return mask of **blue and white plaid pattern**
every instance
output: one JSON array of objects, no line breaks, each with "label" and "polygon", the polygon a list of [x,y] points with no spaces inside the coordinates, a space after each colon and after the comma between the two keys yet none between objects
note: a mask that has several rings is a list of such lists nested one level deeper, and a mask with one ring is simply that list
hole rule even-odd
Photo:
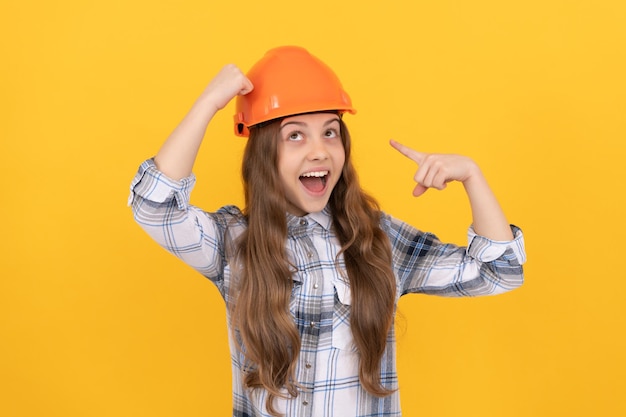
[{"label": "blue and white plaid pattern", "polygon": [[[349,321],[351,299],[349,285],[336,268],[337,254],[340,247],[332,229],[330,213],[325,210],[300,218],[287,214],[288,231],[287,250],[291,261],[297,269],[293,277],[294,287],[290,306],[302,343],[296,374],[301,393],[295,398],[276,400],[277,408],[287,416],[361,417],[372,416],[401,416],[401,411],[398,391],[385,398],[373,397],[360,386],[358,375],[358,355],[353,344]],[[410,292],[448,296],[472,296],[498,294],[519,287],[523,281],[522,265],[525,260],[523,234],[513,225],[514,240],[509,242],[495,242],[475,234],[471,228],[468,233],[469,245],[464,247],[441,243],[434,235],[423,232],[384,214],[380,224],[389,237],[393,253],[393,268],[398,282],[397,298]],[[189,195],[195,183],[195,176],[178,181],[171,180],[157,170],[151,159],[143,163],[132,183],[129,201],[137,221],[148,234],[167,250],[180,258],[214,283],[227,303],[231,303],[229,291],[231,279],[227,247],[246,229],[246,222],[239,209],[233,206],[226,206],[213,213],[207,213],[189,204]],[[269,416],[264,406],[266,394],[263,390],[247,391],[243,387],[241,374],[243,359],[230,338],[233,373],[233,417]],[[389,389],[398,389],[395,356],[395,336],[392,328],[381,364],[381,382]]]}]

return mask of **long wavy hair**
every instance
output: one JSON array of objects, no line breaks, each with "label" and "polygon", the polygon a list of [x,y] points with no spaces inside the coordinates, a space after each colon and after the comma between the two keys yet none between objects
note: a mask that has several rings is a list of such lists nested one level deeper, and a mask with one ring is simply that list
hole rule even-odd
[{"label": "long wavy hair", "polygon": [[[237,244],[236,255],[239,268],[237,280],[233,288],[232,326],[241,352],[246,356],[244,384],[248,389],[263,388],[268,392],[266,407],[271,416],[279,416],[273,402],[276,397],[297,396],[298,392],[295,377],[296,362],[300,351],[300,337],[289,308],[293,284],[294,267],[289,262],[286,251],[287,230],[286,215],[287,207],[286,198],[279,178],[277,145],[281,120],[276,120],[251,129],[243,159],[242,172],[245,194],[245,216],[249,225]],[[350,158],[351,140],[346,124],[340,120],[340,131],[345,153],[345,162],[341,176],[332,193],[329,202],[333,228],[340,244],[352,298],[350,324],[354,342],[359,354],[359,378],[364,389],[376,396],[387,396],[393,391],[383,386],[380,379],[380,368],[388,334],[392,325],[396,292],[396,282],[392,271],[390,242],[379,226],[381,212],[376,201],[361,189],[356,172]]]}]

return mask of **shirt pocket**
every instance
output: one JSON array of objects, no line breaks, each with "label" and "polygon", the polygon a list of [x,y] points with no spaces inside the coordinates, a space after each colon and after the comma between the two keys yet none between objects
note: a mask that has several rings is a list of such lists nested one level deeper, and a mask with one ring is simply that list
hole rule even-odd
[{"label": "shirt pocket", "polygon": [[340,281],[338,282],[334,282],[336,293],[334,305],[332,339],[332,347],[337,349],[349,351],[356,351],[356,347],[354,345],[353,337],[350,325],[351,296],[349,287],[344,283]]}]

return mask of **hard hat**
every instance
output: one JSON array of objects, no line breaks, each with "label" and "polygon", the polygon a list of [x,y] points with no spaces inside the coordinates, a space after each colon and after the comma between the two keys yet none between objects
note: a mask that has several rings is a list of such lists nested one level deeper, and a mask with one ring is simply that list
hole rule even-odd
[{"label": "hard hat", "polygon": [[235,118],[235,135],[245,137],[249,135],[248,127],[270,120],[291,115],[320,111],[332,111],[356,113],[349,96],[344,90],[337,76],[327,65],[303,48],[294,46],[284,46],[269,50],[246,74],[255,88],[250,93],[237,96]]}]

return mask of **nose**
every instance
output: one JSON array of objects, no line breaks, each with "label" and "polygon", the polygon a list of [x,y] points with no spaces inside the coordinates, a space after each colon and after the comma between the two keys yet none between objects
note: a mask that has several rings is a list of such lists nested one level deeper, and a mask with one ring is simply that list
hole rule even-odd
[{"label": "nose", "polygon": [[327,146],[323,138],[317,138],[309,141],[310,147],[308,154],[308,159],[313,161],[318,160],[324,160],[328,158],[328,153]]}]

